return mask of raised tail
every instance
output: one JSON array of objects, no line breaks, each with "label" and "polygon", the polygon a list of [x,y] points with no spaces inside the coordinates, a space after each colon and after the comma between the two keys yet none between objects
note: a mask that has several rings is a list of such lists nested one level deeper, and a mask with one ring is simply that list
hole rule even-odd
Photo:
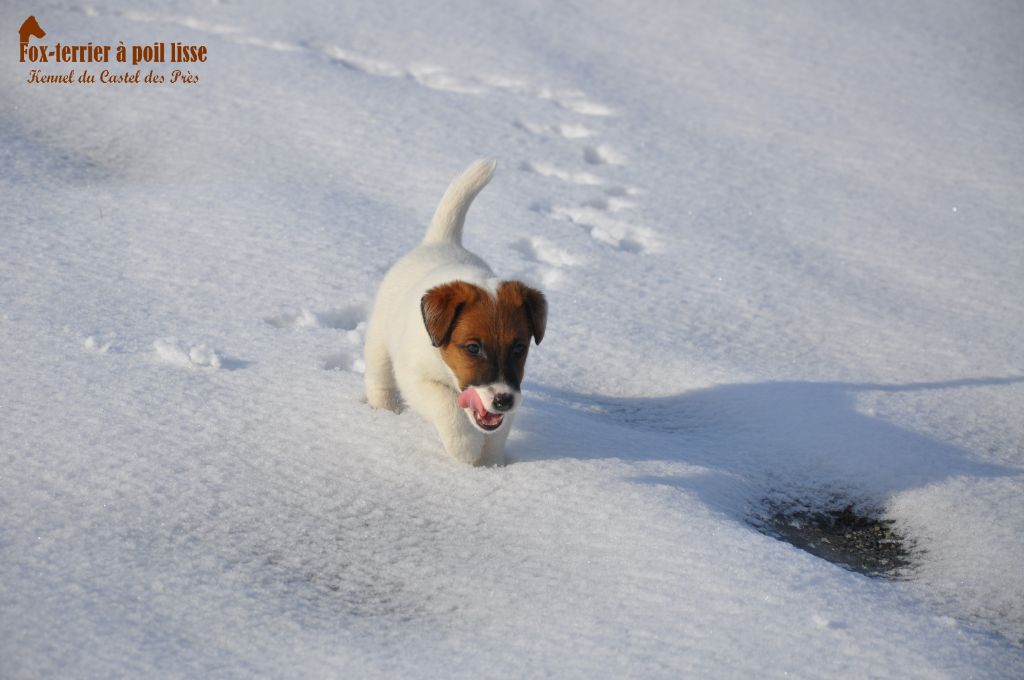
[{"label": "raised tail", "polygon": [[495,171],[496,163],[495,159],[482,159],[475,162],[453,181],[444,194],[437,208],[425,235],[423,243],[449,242],[461,245],[464,221],[469,208],[477,194],[488,184]]}]

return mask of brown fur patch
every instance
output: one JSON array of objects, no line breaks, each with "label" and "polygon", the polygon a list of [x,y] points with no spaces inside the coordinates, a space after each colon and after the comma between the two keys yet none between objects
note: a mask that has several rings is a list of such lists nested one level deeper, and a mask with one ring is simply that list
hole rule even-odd
[{"label": "brown fur patch", "polygon": [[[518,281],[507,281],[499,284],[495,298],[478,286],[460,280],[430,289],[423,297],[420,304],[425,326],[433,344],[440,348],[443,359],[456,375],[460,388],[503,381],[518,390],[522,381],[531,335],[539,345],[546,328],[547,305],[543,294]],[[479,348],[479,355],[471,353],[475,345]]]}]

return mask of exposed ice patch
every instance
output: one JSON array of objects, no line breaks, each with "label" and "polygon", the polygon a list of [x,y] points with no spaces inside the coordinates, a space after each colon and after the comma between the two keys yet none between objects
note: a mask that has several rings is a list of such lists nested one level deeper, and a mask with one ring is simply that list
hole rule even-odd
[{"label": "exposed ice patch", "polygon": [[761,507],[753,513],[749,520],[759,530],[816,556],[854,571],[871,576],[895,579],[908,578],[914,562],[920,555],[915,553],[913,543],[894,526],[895,522],[875,504],[864,504],[856,494],[849,496],[826,493],[826,501],[795,499],[784,493],[776,493],[762,501]]}]

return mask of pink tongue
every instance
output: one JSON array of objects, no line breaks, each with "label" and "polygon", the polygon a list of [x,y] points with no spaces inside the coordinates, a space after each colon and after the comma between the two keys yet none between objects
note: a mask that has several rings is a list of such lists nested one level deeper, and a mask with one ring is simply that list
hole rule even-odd
[{"label": "pink tongue", "polygon": [[501,423],[503,417],[502,414],[497,414],[487,411],[477,391],[473,388],[467,388],[458,396],[458,403],[460,407],[473,409],[481,423],[488,427],[494,427]]},{"label": "pink tongue", "polygon": [[458,403],[461,408],[472,408],[479,416],[484,417],[487,412],[478,393],[474,388],[471,387],[464,390],[458,397]]}]

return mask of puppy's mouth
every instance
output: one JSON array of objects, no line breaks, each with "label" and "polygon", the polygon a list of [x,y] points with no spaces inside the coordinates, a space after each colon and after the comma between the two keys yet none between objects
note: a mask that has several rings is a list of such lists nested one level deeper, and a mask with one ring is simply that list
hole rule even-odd
[{"label": "puppy's mouth", "polygon": [[464,390],[459,394],[458,403],[461,408],[470,410],[477,426],[488,432],[496,430],[502,425],[504,417],[503,414],[493,413],[486,409],[476,389],[471,387]]}]

